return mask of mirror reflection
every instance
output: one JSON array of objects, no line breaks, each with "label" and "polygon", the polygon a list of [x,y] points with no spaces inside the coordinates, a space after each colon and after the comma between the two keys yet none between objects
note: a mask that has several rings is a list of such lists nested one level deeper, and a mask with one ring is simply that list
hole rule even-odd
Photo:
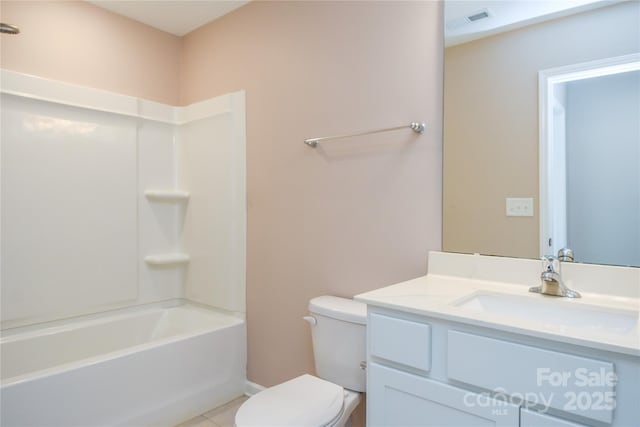
[{"label": "mirror reflection", "polygon": [[445,3],[445,66],[443,247],[444,251],[535,258],[570,246],[577,262],[640,266],[640,2],[537,2],[533,1],[503,2],[453,1]]}]

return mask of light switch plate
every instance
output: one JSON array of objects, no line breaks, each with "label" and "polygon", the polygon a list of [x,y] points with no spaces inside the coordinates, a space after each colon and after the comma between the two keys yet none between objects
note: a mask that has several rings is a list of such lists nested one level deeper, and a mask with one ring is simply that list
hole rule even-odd
[{"label": "light switch plate", "polygon": [[533,204],[533,198],[506,198],[506,216],[520,216],[531,217],[534,215]]}]

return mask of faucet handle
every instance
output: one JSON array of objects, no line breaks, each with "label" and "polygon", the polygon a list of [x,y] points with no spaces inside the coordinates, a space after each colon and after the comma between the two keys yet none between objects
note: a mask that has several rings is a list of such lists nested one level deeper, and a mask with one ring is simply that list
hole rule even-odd
[{"label": "faucet handle", "polygon": [[558,272],[560,267],[560,263],[559,259],[553,256],[549,255],[545,255],[540,259],[542,260],[543,272]]},{"label": "faucet handle", "polygon": [[574,262],[574,255],[573,251],[569,248],[563,248],[558,251],[557,257],[560,261],[567,262]]}]

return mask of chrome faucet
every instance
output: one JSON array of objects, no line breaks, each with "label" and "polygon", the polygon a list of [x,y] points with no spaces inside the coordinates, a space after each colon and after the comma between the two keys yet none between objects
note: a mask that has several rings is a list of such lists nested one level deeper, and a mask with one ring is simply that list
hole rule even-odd
[{"label": "chrome faucet", "polygon": [[558,253],[558,257],[550,256],[546,256],[542,257],[543,266],[543,270],[540,277],[541,281],[541,286],[531,287],[528,291],[548,295],[572,298],[580,298],[581,296],[578,292],[567,288],[561,276],[561,261],[569,262],[573,262],[573,252],[567,248],[563,248]]}]

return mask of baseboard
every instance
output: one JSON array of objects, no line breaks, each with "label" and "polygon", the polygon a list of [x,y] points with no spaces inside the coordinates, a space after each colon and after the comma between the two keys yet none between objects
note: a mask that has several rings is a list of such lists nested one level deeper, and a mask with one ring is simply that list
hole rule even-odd
[{"label": "baseboard", "polygon": [[245,395],[250,396],[251,396],[267,388],[263,386],[252,382],[251,382],[247,380],[245,383]]}]

